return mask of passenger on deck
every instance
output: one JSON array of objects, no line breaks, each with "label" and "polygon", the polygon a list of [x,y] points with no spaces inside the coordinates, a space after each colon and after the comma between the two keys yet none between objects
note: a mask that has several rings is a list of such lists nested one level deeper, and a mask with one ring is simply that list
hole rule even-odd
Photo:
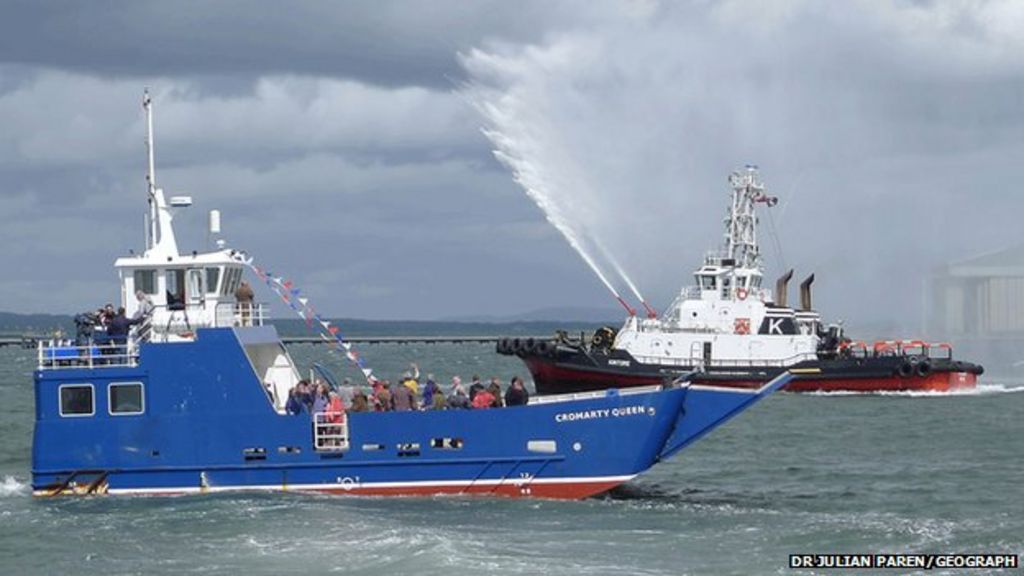
[{"label": "passenger on deck", "polygon": [[470,408],[470,401],[461,383],[461,380],[459,376],[454,376],[452,379],[452,387],[451,392],[447,400],[448,407],[454,409],[465,409]]},{"label": "passenger on deck", "polygon": [[143,319],[131,320],[126,317],[124,308],[120,307],[116,315],[112,317],[107,328],[107,335],[110,340],[110,344],[115,348],[110,352],[113,354],[128,354],[126,349],[128,333],[132,325],[140,323]]},{"label": "passenger on deck", "polygon": [[288,398],[285,409],[287,413],[293,415],[303,413],[305,406],[300,395],[298,386],[290,388]]},{"label": "passenger on deck", "polygon": [[488,386],[487,391],[493,396],[492,407],[499,408],[504,406],[500,379],[496,377],[492,377]]},{"label": "passenger on deck", "polygon": [[444,410],[448,408],[447,399],[444,394],[439,388],[437,392],[433,395],[432,401],[432,405],[427,409],[438,410]]},{"label": "passenger on deck", "polygon": [[140,325],[138,332],[138,337],[143,340],[148,340],[150,335],[150,327],[146,321],[152,316],[155,306],[150,296],[141,290],[136,290],[136,297],[139,305],[133,316],[133,320],[137,320]]},{"label": "passenger on deck", "polygon": [[329,391],[328,417],[328,421],[335,423],[340,423],[343,418],[343,414],[345,410],[343,401],[337,391]]},{"label": "passenger on deck", "polygon": [[111,321],[115,315],[114,307],[110,302],[98,311],[101,325],[105,327],[109,326]]},{"label": "passenger on deck", "polygon": [[475,396],[472,402],[472,407],[475,409],[488,409],[493,407],[495,399],[494,395],[488,389],[484,388],[479,391]]},{"label": "passenger on deck", "polygon": [[76,328],[75,346],[82,347],[89,345],[93,337],[98,318],[94,313],[88,312],[75,315],[74,320]]},{"label": "passenger on deck", "polygon": [[512,380],[509,387],[504,396],[506,406],[516,406],[528,404],[529,398],[529,394],[524,385],[523,380],[516,375]]},{"label": "passenger on deck", "polygon": [[149,317],[152,313],[155,307],[155,306],[150,296],[141,290],[137,290],[135,294],[138,302],[138,307],[132,319],[143,319]]},{"label": "passenger on deck", "polygon": [[356,386],[352,393],[351,406],[350,410],[353,412],[365,412],[369,411],[369,402],[366,395],[359,386]]},{"label": "passenger on deck", "polygon": [[469,398],[470,402],[475,401],[475,397],[484,387],[482,383],[479,375],[474,375],[469,389]]},{"label": "passenger on deck", "polygon": [[410,366],[413,370],[404,372],[401,382],[401,384],[411,390],[415,396],[419,396],[419,384],[418,379],[420,374],[418,367],[415,363],[411,363]]},{"label": "passenger on deck", "polygon": [[380,380],[375,382],[374,403],[376,411],[391,411],[393,408],[393,400],[389,382],[386,380]]},{"label": "passenger on deck", "polygon": [[312,412],[313,402],[313,396],[310,390],[308,381],[304,380],[300,380],[297,385],[298,396],[300,401],[301,401],[308,412]]},{"label": "passenger on deck", "polygon": [[315,392],[313,398],[313,403],[311,412],[314,414],[319,414],[327,411],[330,401],[327,386],[321,382],[314,386]]},{"label": "passenger on deck", "polygon": [[242,326],[251,326],[251,321],[252,309],[255,295],[253,289],[244,279],[239,285],[234,294],[238,307]]},{"label": "passenger on deck", "polygon": [[417,409],[417,402],[416,397],[412,389],[408,386],[403,384],[397,387],[392,394],[393,398],[394,411],[409,411]]},{"label": "passenger on deck", "polygon": [[423,400],[422,404],[424,409],[432,409],[434,404],[434,399],[435,395],[439,395],[443,397],[439,387],[435,382],[432,374],[428,374],[426,383],[423,390]]}]

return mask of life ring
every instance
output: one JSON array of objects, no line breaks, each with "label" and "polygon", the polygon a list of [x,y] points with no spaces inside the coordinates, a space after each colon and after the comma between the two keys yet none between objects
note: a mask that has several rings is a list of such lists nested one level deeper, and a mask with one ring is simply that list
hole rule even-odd
[{"label": "life ring", "polygon": [[744,300],[748,297],[748,293],[747,289],[741,287],[736,290],[736,295],[739,300]]}]

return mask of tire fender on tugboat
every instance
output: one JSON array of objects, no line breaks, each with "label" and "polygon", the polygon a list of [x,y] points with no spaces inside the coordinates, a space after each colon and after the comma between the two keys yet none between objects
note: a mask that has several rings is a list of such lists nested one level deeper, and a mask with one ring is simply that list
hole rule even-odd
[{"label": "tire fender on tugboat", "polygon": [[924,360],[917,364],[916,369],[916,373],[921,377],[926,377],[930,375],[932,371],[932,367],[930,361]]},{"label": "tire fender on tugboat", "polygon": [[910,361],[904,361],[899,367],[897,371],[898,375],[905,378],[911,377],[914,373],[914,367]]}]

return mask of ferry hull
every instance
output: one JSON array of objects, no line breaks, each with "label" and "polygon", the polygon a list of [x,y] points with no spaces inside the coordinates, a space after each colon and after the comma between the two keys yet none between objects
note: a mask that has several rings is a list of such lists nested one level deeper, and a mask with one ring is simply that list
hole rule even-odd
[{"label": "ferry hull", "polygon": [[[273,328],[202,329],[193,343],[143,345],[139,366],[41,370],[36,373],[37,416],[33,448],[33,492],[40,496],[77,494],[172,495],[241,490],[290,491],[353,495],[473,495],[578,499],[600,494],[634,478],[668,455],[704,435],[764,396],[765,389],[722,394],[689,386],[593,392],[569,397],[537,398],[530,405],[486,410],[455,410],[348,414],[345,449],[316,449],[314,427],[308,414],[288,415],[276,412],[246,357],[247,350],[278,341]],[[146,407],[141,414],[122,416],[110,414],[111,387],[127,382],[144,385]],[[60,391],[64,386],[92,386],[95,390],[93,413],[70,417],[59,415]],[[788,381],[788,373],[777,379],[776,388]]]}]

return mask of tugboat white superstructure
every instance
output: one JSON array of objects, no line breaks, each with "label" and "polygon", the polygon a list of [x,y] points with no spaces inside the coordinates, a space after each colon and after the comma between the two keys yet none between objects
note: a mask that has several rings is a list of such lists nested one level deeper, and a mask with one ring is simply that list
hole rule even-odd
[{"label": "tugboat white superstructure", "polygon": [[729,387],[754,388],[788,368],[821,368],[821,373],[796,378],[786,389],[793,391],[828,390],[889,390],[920,389],[941,390],[974,385],[981,366],[952,361],[949,345],[931,345],[918,341],[882,342],[871,348],[845,339],[840,326],[822,327],[820,315],[812,309],[811,292],[813,273],[800,284],[800,309],[787,306],[787,287],[793,272],[789,271],[778,280],[774,294],[763,285],[763,266],[757,235],[757,206],[775,206],[777,199],[767,194],[754,166],[730,175],[731,193],[722,251],[708,254],[695,274],[696,286],[685,287],[661,317],[642,319],[631,313],[619,331],[607,327],[595,332],[591,342],[573,341],[561,332],[554,342],[501,339],[497,348],[499,353],[520,355],[529,368],[539,391],[583,390],[630,384],[646,385],[689,372],[699,372],[695,379]]}]

